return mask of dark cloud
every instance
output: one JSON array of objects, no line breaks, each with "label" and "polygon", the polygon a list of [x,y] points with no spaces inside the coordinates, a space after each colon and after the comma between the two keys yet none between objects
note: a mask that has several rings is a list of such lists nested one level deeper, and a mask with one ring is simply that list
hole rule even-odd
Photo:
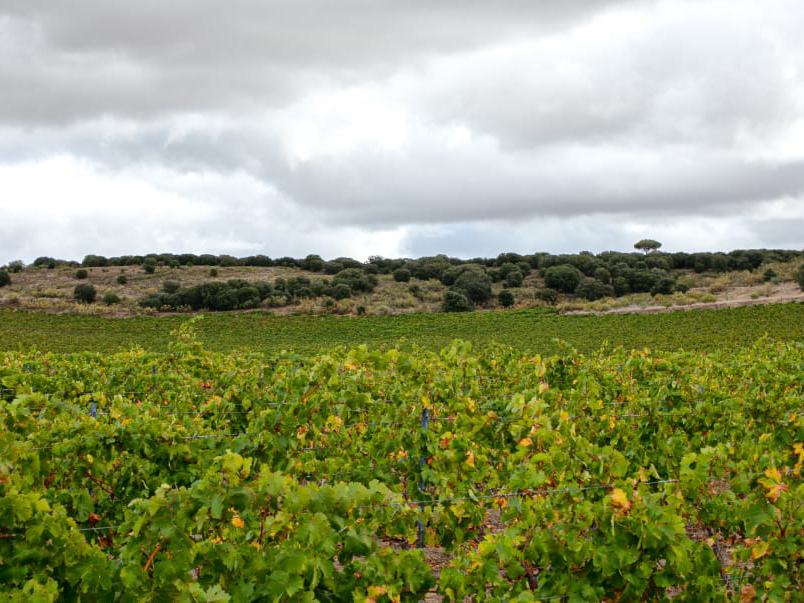
[{"label": "dark cloud", "polygon": [[93,117],[98,113],[141,117],[188,111],[274,107],[300,94],[309,86],[326,82],[360,81],[430,55],[470,48],[514,35],[528,35],[564,25],[606,7],[623,3],[610,0],[475,2],[408,2],[348,0],[336,3],[307,0],[237,0],[223,4],[214,0],[192,0],[127,2],[87,0],[66,3],[43,0],[6,1],[0,9],[0,47],[0,82],[6,83],[0,102],[0,121],[58,122]]}]

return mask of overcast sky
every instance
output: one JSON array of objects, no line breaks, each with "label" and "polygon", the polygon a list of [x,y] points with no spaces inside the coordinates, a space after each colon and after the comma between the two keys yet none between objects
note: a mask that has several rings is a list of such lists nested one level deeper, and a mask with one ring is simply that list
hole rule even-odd
[{"label": "overcast sky", "polygon": [[801,249],[804,245],[804,3],[799,0],[337,0],[0,0],[0,263],[45,255],[80,260],[84,255],[171,252],[289,255],[414,257],[439,253],[463,257],[495,256],[501,252],[630,250],[639,238],[658,238],[667,250],[725,250],[760,247]]}]

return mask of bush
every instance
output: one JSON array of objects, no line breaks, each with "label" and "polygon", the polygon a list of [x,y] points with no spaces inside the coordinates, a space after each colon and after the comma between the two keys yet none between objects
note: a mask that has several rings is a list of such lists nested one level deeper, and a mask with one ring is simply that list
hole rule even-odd
[{"label": "bush", "polygon": [[319,256],[314,254],[310,254],[304,258],[301,263],[301,268],[308,271],[315,272],[321,272],[324,267],[324,263],[323,259]]},{"label": "bush", "polygon": [[150,262],[148,263],[143,264],[143,268],[146,273],[149,274],[153,274],[155,271],[155,264]]},{"label": "bush", "polygon": [[349,286],[345,283],[337,283],[330,289],[329,295],[336,300],[339,300],[347,298],[351,296],[352,292]]},{"label": "bush", "polygon": [[610,284],[611,280],[611,274],[609,270],[604,267],[599,267],[593,272],[593,277],[605,284]]},{"label": "bush", "polygon": [[594,278],[588,277],[584,277],[575,290],[575,295],[589,301],[593,301],[608,296],[613,295],[613,288]]},{"label": "bush", "polygon": [[619,297],[628,294],[631,290],[628,282],[625,277],[621,276],[617,276],[612,280],[612,284],[614,291],[615,295]]},{"label": "bush", "polygon": [[218,275],[218,270],[215,268],[211,268],[209,271],[209,276],[213,278],[217,277]]},{"label": "bush", "polygon": [[571,265],[567,264],[549,267],[545,273],[545,283],[547,287],[565,293],[573,293],[580,283],[583,275],[578,269]]},{"label": "bush", "polygon": [[474,303],[483,303],[492,298],[492,281],[490,276],[481,268],[475,269],[468,269],[461,273],[455,281],[454,285],[456,290],[461,293],[469,300]]},{"label": "bush", "polygon": [[102,300],[105,305],[110,305],[119,304],[121,300],[116,294],[110,292],[105,294]]},{"label": "bush", "polygon": [[777,274],[772,268],[768,268],[763,274],[763,282],[770,282],[778,278]]},{"label": "bush", "polygon": [[8,263],[8,271],[12,273],[18,273],[22,271],[25,265],[22,260],[15,260]]},{"label": "bush", "polygon": [[411,277],[411,271],[405,268],[398,268],[393,271],[393,277],[394,281],[399,282],[408,282]]},{"label": "bush", "polygon": [[521,261],[516,263],[516,265],[521,273],[523,274],[523,277],[528,277],[531,273],[531,267],[529,263],[525,261]]},{"label": "bush", "polygon": [[650,290],[650,294],[654,296],[658,294],[672,294],[675,290],[675,281],[668,277],[663,277],[658,280]]},{"label": "bush", "polygon": [[0,271],[0,287],[6,286],[11,284],[11,278],[8,272],[4,270]]},{"label": "bush", "polygon": [[75,278],[79,280],[85,279],[88,277],[88,273],[86,269],[80,269],[76,271]]},{"label": "bush", "polygon": [[804,291],[804,264],[802,264],[796,271],[794,274],[794,281],[798,284],[802,291]]},{"label": "bush", "polygon": [[499,292],[498,296],[498,300],[501,306],[505,308],[513,307],[515,300],[513,293],[507,289],[504,289]]},{"label": "bush", "polygon": [[179,291],[180,286],[179,282],[175,281],[164,281],[162,285],[162,290],[167,293],[171,294],[175,293]]},{"label": "bush", "polygon": [[344,270],[344,265],[340,262],[332,261],[328,261],[330,262],[325,262],[323,266],[323,270],[326,274],[333,275]]},{"label": "bush", "polygon": [[119,275],[116,280],[117,284],[122,285],[128,284],[127,283],[127,277],[124,275]]},{"label": "bush", "polygon": [[245,309],[257,307],[261,301],[259,290],[253,286],[245,286],[247,287],[242,287],[236,290],[237,307],[241,309]]},{"label": "bush", "polygon": [[540,290],[536,292],[536,299],[544,302],[550,305],[554,305],[558,302],[558,298],[559,294],[556,290],[548,288]]},{"label": "bush", "polygon": [[79,284],[74,289],[74,293],[73,295],[76,300],[80,302],[89,304],[95,301],[97,293],[94,286],[87,284]]},{"label": "bush", "polygon": [[524,280],[522,273],[517,269],[508,273],[505,279],[505,287],[520,287]]},{"label": "bush", "polygon": [[512,272],[518,270],[517,265],[511,262],[505,262],[500,265],[499,269],[499,273],[500,279],[505,279]]},{"label": "bush", "polygon": [[442,306],[442,310],[445,312],[456,312],[471,311],[473,306],[469,299],[461,292],[450,290],[445,293]]},{"label": "bush", "polygon": [[365,274],[361,269],[355,268],[346,268],[336,274],[332,281],[333,285],[343,284],[347,285],[352,292],[362,292],[371,293],[379,281],[375,275]]}]

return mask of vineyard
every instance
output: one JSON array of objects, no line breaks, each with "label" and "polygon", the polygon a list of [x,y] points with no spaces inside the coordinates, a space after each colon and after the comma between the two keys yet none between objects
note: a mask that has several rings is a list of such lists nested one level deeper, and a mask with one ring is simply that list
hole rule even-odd
[{"label": "vineyard", "polygon": [[314,355],[206,352],[187,323],[163,354],[135,350],[113,354],[9,352],[0,355],[0,592],[11,601],[533,601],[804,601],[804,344],[761,340],[751,347],[711,353],[609,350],[585,355],[568,348],[543,358],[498,345],[477,350],[457,341],[439,350],[358,347]]},{"label": "vineyard", "polygon": [[[550,308],[464,313],[440,313],[353,317],[331,316],[275,316],[267,312],[209,313],[196,326],[197,337],[208,350],[228,353],[246,348],[266,355],[288,350],[311,355],[336,346],[354,347],[364,343],[370,346],[399,346],[401,339],[408,338],[420,346],[435,351],[447,346],[455,339],[470,341],[476,347],[496,343],[513,346],[526,353],[560,353],[556,339],[570,343],[577,350],[591,354],[605,344],[616,347],[698,351],[745,346],[766,335],[776,340],[801,341],[804,336],[804,303],[789,303],[715,310],[676,311],[671,313],[588,316],[560,315]],[[27,351],[33,348],[42,351],[65,353],[89,351],[112,353],[128,350],[135,346],[154,352],[166,352],[172,340],[170,333],[188,319],[187,315],[115,318],[7,310],[0,307],[0,351]]]}]

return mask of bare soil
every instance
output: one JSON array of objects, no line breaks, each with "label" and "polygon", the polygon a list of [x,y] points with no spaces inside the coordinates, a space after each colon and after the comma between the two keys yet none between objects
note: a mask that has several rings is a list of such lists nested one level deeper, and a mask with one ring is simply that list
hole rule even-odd
[{"label": "bare soil", "polygon": [[785,282],[773,285],[735,286],[727,288],[722,292],[717,294],[717,300],[713,302],[702,302],[676,306],[651,305],[647,306],[642,306],[635,304],[603,311],[586,311],[582,310],[567,312],[567,314],[636,314],[670,312],[679,310],[718,309],[744,306],[794,302],[804,302],[804,293],[795,282]]}]

